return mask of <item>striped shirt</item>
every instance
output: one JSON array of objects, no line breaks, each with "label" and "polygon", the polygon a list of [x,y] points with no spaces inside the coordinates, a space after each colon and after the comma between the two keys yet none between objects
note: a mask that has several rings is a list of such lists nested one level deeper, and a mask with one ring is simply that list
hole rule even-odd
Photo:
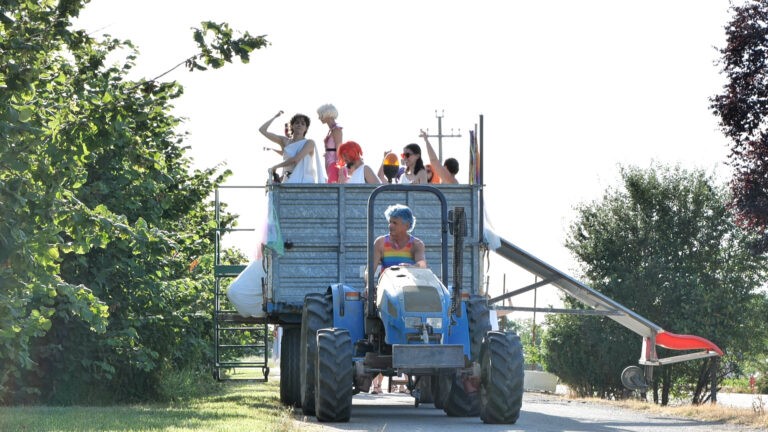
[{"label": "striped shirt", "polygon": [[390,236],[386,234],[384,241],[384,251],[381,258],[382,267],[382,271],[387,268],[393,266],[403,264],[415,265],[416,263],[413,256],[413,251],[414,237],[409,235],[409,241],[405,246],[399,249],[395,249],[393,242],[390,240]]}]

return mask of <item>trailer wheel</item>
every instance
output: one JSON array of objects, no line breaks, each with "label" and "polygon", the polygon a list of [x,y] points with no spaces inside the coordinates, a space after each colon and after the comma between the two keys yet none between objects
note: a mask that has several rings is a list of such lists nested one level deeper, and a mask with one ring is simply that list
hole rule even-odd
[{"label": "trailer wheel", "polygon": [[434,396],[432,392],[432,381],[437,377],[427,376],[422,376],[418,378],[418,381],[415,387],[419,392],[419,403],[434,403]]},{"label": "trailer wheel", "polygon": [[490,314],[486,298],[478,295],[471,295],[466,303],[467,315],[470,337],[470,349],[471,361],[479,361],[479,357],[483,341],[487,332],[491,330],[490,318]]},{"label": "trailer wheel", "polygon": [[431,391],[432,393],[434,406],[438,409],[443,409],[445,401],[450,390],[452,381],[452,375],[442,374],[432,376],[431,383]]},{"label": "trailer wheel", "polygon": [[304,415],[315,415],[315,359],[317,355],[316,335],[319,329],[333,327],[332,303],[328,295],[318,293],[312,293],[305,296],[302,315],[299,350],[300,348],[299,370],[300,392],[300,404]]},{"label": "trailer wheel", "polygon": [[280,400],[282,404],[290,406],[299,406],[300,400],[299,363],[300,329],[297,325],[296,326],[284,327],[281,341],[280,372]]},{"label": "trailer wheel", "polygon": [[482,348],[481,359],[480,416],[483,423],[498,424],[513,424],[519,418],[522,402],[524,387],[524,370],[522,345],[518,335],[513,333],[505,333],[492,331],[487,334]]},{"label": "trailer wheel", "polygon": [[451,383],[450,389],[444,401],[443,409],[449,417],[475,417],[479,415],[480,409],[479,392],[475,391],[470,393],[465,390],[464,384],[460,376],[455,376]]},{"label": "trailer wheel", "polygon": [[351,415],[353,388],[354,368],[352,356],[352,346],[351,337],[348,330],[336,328],[327,328],[317,331],[317,349],[315,378],[316,376],[315,403],[316,418],[320,422],[348,422]]}]

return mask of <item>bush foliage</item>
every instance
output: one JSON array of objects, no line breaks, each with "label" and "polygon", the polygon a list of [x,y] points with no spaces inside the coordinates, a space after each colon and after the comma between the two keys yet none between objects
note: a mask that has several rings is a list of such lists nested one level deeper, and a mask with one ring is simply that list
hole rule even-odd
[{"label": "bush foliage", "polygon": [[[160,378],[172,370],[204,368],[210,360],[213,230],[215,226],[209,195],[230,174],[221,167],[193,171],[183,146],[184,134],[177,130],[182,120],[170,114],[173,101],[183,94],[179,83],[126,79],[137,54],[131,43],[107,37],[100,41],[70,26],[87,0],[10,0],[0,4],[0,251],[0,403],[77,403],[146,399],[160,395]],[[263,37],[235,37],[226,24],[205,23],[192,35],[202,52],[181,62],[191,70],[219,67],[237,57],[247,63],[248,53],[267,44]],[[110,65],[105,62],[123,49],[130,52],[120,63]],[[225,224],[231,224],[234,217],[225,214]]]},{"label": "bush foliage", "polygon": [[[766,338],[765,323],[766,297],[760,289],[766,282],[765,256],[751,254],[749,245],[753,238],[739,230],[727,208],[728,198],[710,177],[699,171],[690,172],[679,168],[658,166],[647,169],[628,168],[622,171],[623,183],[621,188],[607,191],[601,201],[581,205],[566,244],[583,265],[585,277],[592,287],[670,332],[697,335],[709,339],[726,352],[723,364],[728,365],[764,352]],[[620,371],[626,366],[637,364],[642,338],[605,318],[581,318],[569,316],[552,320],[545,340],[546,364],[568,384],[584,395],[610,396],[620,392]],[[657,368],[655,383],[662,392],[661,401],[666,403],[675,383],[686,383],[695,403],[701,402],[709,385],[708,372],[710,361],[693,361]],[[658,348],[660,359],[681,353]],[[569,299],[568,305],[584,307]]]}]

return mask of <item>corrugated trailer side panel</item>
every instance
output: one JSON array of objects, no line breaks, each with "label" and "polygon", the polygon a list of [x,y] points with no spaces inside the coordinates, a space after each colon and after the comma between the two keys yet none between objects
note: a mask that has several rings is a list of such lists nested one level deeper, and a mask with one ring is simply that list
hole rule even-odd
[{"label": "corrugated trailer side panel", "polygon": [[[299,313],[305,295],[312,292],[324,292],[331,283],[342,283],[360,289],[365,286],[361,271],[366,266],[367,252],[367,214],[368,198],[375,185],[332,185],[298,184],[273,186],[273,197],[286,247],[285,254],[279,257],[273,252],[268,256],[267,295],[272,314]],[[388,232],[384,211],[390,205],[397,203],[408,205],[414,212],[417,222],[413,234],[425,241],[429,266],[440,276],[440,201],[432,194],[420,192],[388,192],[377,196],[374,219],[374,237]],[[479,186],[465,185],[445,185],[438,187],[445,196],[449,211],[455,207],[464,207],[467,218],[467,236],[464,241],[462,288],[467,292],[476,293],[482,282],[478,208]],[[453,267],[453,238],[449,235],[449,273]],[[441,278],[452,285],[453,273]]]}]

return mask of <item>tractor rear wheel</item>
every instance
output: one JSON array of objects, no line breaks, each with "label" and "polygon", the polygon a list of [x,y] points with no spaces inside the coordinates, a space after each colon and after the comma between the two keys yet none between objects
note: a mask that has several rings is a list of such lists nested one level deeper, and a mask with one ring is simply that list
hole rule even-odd
[{"label": "tractor rear wheel", "polygon": [[315,402],[314,406],[318,422],[346,422],[350,420],[351,413],[353,390],[354,369],[351,337],[348,330],[336,328],[328,328],[317,331],[317,349],[315,379]]},{"label": "tractor rear wheel", "polygon": [[479,392],[466,392],[464,384],[461,376],[455,376],[452,381],[449,392],[443,403],[443,409],[449,417],[474,417],[479,415],[480,411]]},{"label": "tractor rear wheel", "polygon": [[467,316],[470,336],[470,351],[471,361],[478,362],[482,344],[487,332],[491,330],[490,314],[486,298],[478,295],[471,295],[466,303]]},{"label": "tractor rear wheel", "polygon": [[283,335],[280,342],[282,352],[280,358],[280,400],[282,404],[290,406],[299,406],[300,402],[299,361],[300,333],[300,329],[297,325],[283,328]]},{"label": "tractor rear wheel", "polygon": [[306,415],[315,415],[315,361],[317,354],[317,331],[323,328],[333,327],[332,304],[330,296],[322,293],[310,293],[305,296],[302,313],[301,334],[299,347],[300,351],[299,369],[300,393],[300,401],[302,412]]},{"label": "tractor rear wheel", "polygon": [[484,341],[481,354],[480,418],[484,423],[495,424],[513,424],[519,418],[522,402],[524,387],[523,383],[524,379],[523,351],[520,339],[517,334],[492,331],[488,333]]}]

